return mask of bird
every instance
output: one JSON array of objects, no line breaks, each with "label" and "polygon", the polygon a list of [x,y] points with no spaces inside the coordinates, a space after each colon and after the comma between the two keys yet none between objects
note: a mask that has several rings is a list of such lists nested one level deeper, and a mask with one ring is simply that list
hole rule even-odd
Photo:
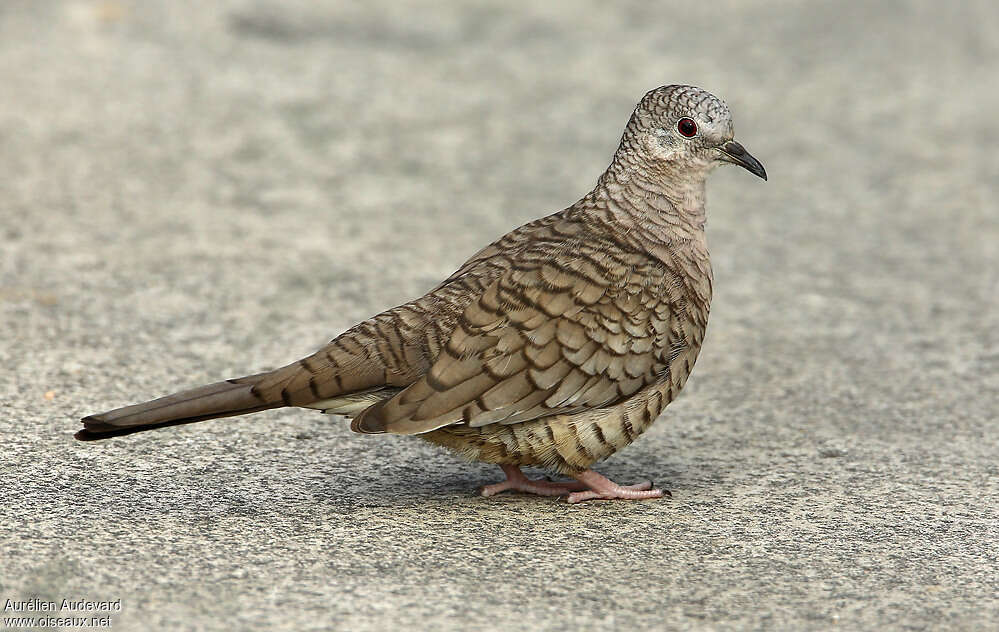
[{"label": "bird", "polygon": [[[348,418],[354,433],[412,435],[474,461],[499,465],[506,480],[479,488],[483,497],[509,491],[565,498],[571,503],[593,500],[642,500],[665,496],[648,481],[622,486],[592,469],[593,465],[628,445],[649,428],[685,385],[704,341],[714,279],[705,234],[705,181],[711,170],[724,163],[738,165],[766,181],[765,167],[734,138],[732,118],[726,102],[699,87],[667,84],[647,92],[634,109],[611,161],[590,192],[567,208],[514,229],[473,255],[460,268],[424,295],[354,325],[312,355],[275,370],[222,381],[83,418],[76,439],[91,441],[153,429],[285,407],[314,409]],[[570,480],[529,479],[520,468],[535,467]]]}]

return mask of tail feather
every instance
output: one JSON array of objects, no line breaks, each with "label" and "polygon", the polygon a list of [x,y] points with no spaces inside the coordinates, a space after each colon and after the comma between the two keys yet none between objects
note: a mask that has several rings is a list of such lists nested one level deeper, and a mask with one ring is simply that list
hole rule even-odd
[{"label": "tail feather", "polygon": [[254,388],[257,379],[264,374],[215,383],[184,391],[146,402],[128,406],[83,418],[84,429],[76,433],[75,438],[84,441],[102,439],[166,426],[183,424],[223,417],[245,414],[285,406],[284,400],[271,401],[261,396]]}]

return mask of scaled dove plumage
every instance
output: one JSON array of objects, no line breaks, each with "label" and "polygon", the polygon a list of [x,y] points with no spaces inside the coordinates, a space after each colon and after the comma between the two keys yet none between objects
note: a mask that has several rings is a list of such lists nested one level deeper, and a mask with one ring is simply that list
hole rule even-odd
[{"label": "scaled dove plumage", "polygon": [[[660,497],[663,493],[646,483],[621,487],[588,468],[622,448],[647,429],[685,384],[703,342],[712,292],[712,277],[704,230],[704,189],[707,172],[722,162],[734,163],[765,179],[764,167],[735,141],[728,107],[720,99],[696,87],[672,85],[652,90],[638,103],[612,161],[591,192],[569,208],[516,229],[474,255],[460,269],[426,295],[356,325],[311,356],[277,370],[200,387],[144,403],[85,417],[77,439],[92,440],[160,427],[289,406],[318,409],[352,418],[351,429],[357,432],[411,434],[452,449],[469,458],[501,465],[508,479],[482,489],[485,496],[509,489],[546,495],[568,495],[570,502],[594,499]],[[576,479],[568,483],[526,479],[520,466],[540,466]]]}]

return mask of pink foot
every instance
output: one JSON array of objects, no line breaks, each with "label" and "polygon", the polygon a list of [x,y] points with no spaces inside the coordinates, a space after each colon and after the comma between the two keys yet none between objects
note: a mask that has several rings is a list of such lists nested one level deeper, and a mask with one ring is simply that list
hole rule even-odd
[{"label": "pink foot", "polygon": [[546,496],[562,496],[574,491],[587,489],[587,484],[580,482],[554,482],[543,480],[529,480],[518,467],[509,465],[500,465],[507,477],[505,481],[499,483],[483,486],[480,491],[482,496],[491,496],[509,490]]},{"label": "pink foot", "polygon": [[600,499],[606,500],[617,499],[623,499],[636,500],[658,498],[672,495],[667,491],[665,492],[659,489],[652,489],[652,483],[648,481],[638,484],[623,486],[617,484],[605,477],[591,470],[585,470],[575,477],[588,488],[584,491],[580,491],[569,494],[568,503],[577,503],[589,500]]}]

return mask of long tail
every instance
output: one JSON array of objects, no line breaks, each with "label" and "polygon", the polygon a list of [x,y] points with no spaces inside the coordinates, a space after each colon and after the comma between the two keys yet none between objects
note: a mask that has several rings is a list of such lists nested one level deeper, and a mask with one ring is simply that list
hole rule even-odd
[{"label": "long tail", "polygon": [[265,373],[211,384],[180,392],[157,399],[82,418],[84,428],[75,434],[76,439],[86,441],[103,439],[166,426],[185,424],[217,418],[251,413],[286,406],[285,402],[279,397],[274,401],[258,393],[254,386],[262,377],[269,375]]}]

